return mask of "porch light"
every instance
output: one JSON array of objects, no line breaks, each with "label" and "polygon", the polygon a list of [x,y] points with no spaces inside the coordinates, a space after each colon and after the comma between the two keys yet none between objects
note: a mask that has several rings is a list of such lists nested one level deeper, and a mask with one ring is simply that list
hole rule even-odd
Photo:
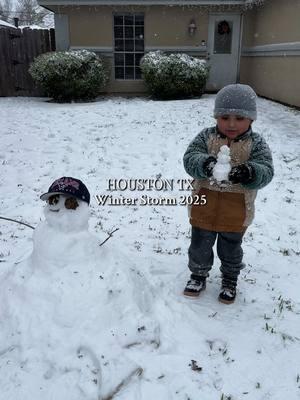
[{"label": "porch light", "polygon": [[189,36],[194,36],[195,33],[197,28],[196,25],[195,21],[196,20],[192,19],[189,24],[188,26],[188,30]]}]

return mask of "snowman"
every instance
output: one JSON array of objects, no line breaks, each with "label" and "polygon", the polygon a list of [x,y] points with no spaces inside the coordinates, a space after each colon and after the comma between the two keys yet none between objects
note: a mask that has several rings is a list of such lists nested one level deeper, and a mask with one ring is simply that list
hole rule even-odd
[{"label": "snowman", "polygon": [[[90,192],[81,180],[70,177],[63,177],[52,183],[47,192],[39,197],[47,203],[44,209],[45,220],[36,229],[34,235],[34,247],[31,257],[31,264],[38,279],[45,277],[56,282],[51,288],[58,296],[65,309],[70,310],[67,314],[58,312],[55,319],[61,318],[64,324],[72,325],[78,318],[78,313],[86,316],[89,312],[90,302],[102,300],[102,304],[107,304],[108,308],[113,307],[114,311],[110,316],[109,321],[114,313],[119,321],[120,315],[125,316],[124,304],[129,301],[129,310],[135,309],[136,313],[147,313],[151,306],[150,294],[151,289],[145,277],[137,270],[130,268],[132,263],[118,250],[114,250],[113,246],[99,246],[99,240],[87,229],[90,215]],[[74,311],[74,293],[80,294],[78,303]],[[86,295],[88,290],[90,294],[86,301],[81,301]],[[63,282],[63,287],[58,288],[57,282]],[[104,313],[108,311],[103,307]],[[139,290],[141,286],[145,290]]]},{"label": "snowman", "polygon": [[214,167],[213,170],[213,176],[215,180],[219,182],[228,181],[228,176],[231,169],[230,159],[230,148],[226,145],[220,146],[220,150],[217,156],[217,162]]},{"label": "snowman", "polygon": [[[14,357],[14,377],[19,382],[20,393],[13,388],[15,398],[21,397],[25,400],[38,396],[40,388],[47,382],[47,393],[43,395],[46,400],[52,398],[60,399],[69,398],[97,400],[110,396],[123,379],[135,379],[135,371],[140,371],[139,367],[125,351],[133,346],[151,346],[159,341],[159,331],[157,322],[152,318],[153,293],[147,279],[119,249],[114,250],[112,245],[99,246],[99,240],[88,230],[90,194],[86,186],[78,179],[70,177],[63,177],[56,180],[40,198],[46,202],[44,210],[45,220],[41,222],[35,230],[33,240],[33,251],[30,257],[15,268],[0,283],[0,342],[5,343],[8,349],[7,358],[0,358],[0,367]],[[26,360],[26,368],[34,378],[29,378],[20,367]],[[68,393],[63,389],[68,387]]]},{"label": "snowman", "polygon": [[56,268],[62,268],[76,264],[87,264],[99,250],[97,240],[88,230],[88,223],[90,215],[90,194],[87,188],[81,180],[70,177],[63,177],[54,181],[50,186],[48,191],[40,196],[41,200],[47,201],[44,210],[45,221],[39,224],[34,233],[34,247],[32,255],[32,263],[34,268],[39,269],[48,269],[48,272]]}]

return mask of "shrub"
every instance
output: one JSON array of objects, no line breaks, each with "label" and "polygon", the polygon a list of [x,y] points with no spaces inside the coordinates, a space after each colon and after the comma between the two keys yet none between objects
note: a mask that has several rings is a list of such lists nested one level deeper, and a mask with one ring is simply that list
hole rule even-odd
[{"label": "shrub", "polygon": [[29,71],[36,84],[42,88],[47,96],[51,97],[58,101],[87,100],[93,99],[97,97],[103,89],[108,80],[108,72],[105,67],[103,61],[94,53],[83,49],[78,51],[66,51],[45,53],[37,57],[31,65]]},{"label": "shrub", "polygon": [[141,67],[146,86],[149,92],[156,97],[162,99],[173,99],[184,98],[202,95],[208,76],[209,69],[205,60],[201,60],[187,55],[188,54],[173,54],[167,55],[159,51],[150,52],[143,57],[141,61]]}]

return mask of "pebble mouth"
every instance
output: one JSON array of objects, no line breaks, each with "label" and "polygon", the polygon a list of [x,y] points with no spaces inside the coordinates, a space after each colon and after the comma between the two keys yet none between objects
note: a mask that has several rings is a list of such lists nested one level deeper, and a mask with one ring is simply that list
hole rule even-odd
[{"label": "pebble mouth", "polygon": [[50,209],[51,212],[59,212],[59,210],[54,210]]}]

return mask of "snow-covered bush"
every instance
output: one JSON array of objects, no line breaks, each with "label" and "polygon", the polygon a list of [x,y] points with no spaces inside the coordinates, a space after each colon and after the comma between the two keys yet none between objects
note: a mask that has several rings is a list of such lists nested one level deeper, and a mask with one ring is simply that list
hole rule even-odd
[{"label": "snow-covered bush", "polygon": [[146,86],[149,92],[156,97],[162,99],[170,99],[183,98],[197,96],[201,96],[207,79],[208,77],[209,69],[205,60],[201,60],[181,53],[168,55],[158,51],[148,53],[141,59],[141,67]]},{"label": "snow-covered bush", "polygon": [[53,98],[57,101],[88,100],[96,98],[104,88],[108,80],[108,72],[103,61],[95,53],[85,50],[78,51],[66,51],[45,53],[37,57],[29,68],[30,73],[37,85],[43,89],[46,95]]}]

